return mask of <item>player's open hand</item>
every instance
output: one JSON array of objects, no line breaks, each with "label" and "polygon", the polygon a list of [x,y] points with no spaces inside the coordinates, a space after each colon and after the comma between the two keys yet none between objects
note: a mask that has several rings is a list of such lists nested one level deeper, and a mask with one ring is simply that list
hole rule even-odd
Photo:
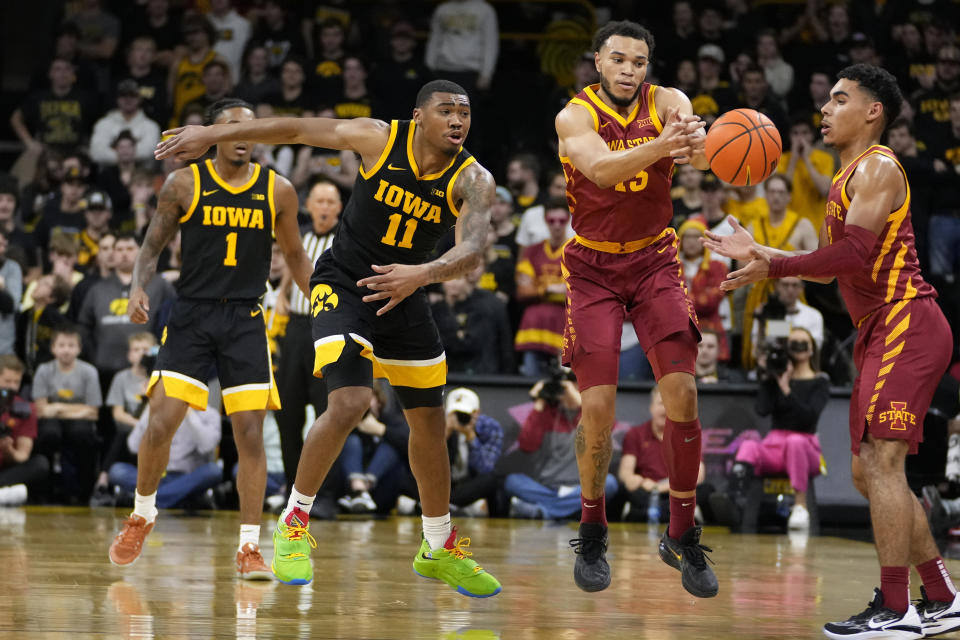
[{"label": "player's open hand", "polygon": [[751,251],[757,246],[750,234],[745,230],[733,216],[727,216],[727,222],[734,230],[734,235],[720,236],[708,230],[700,241],[705,248],[715,253],[742,262],[753,258]]},{"label": "player's open hand", "polygon": [[365,302],[372,302],[388,299],[387,303],[377,311],[377,316],[382,316],[419,288],[425,284],[423,275],[422,265],[391,264],[385,266],[371,265],[372,269],[379,275],[370,276],[357,282],[357,286],[367,288],[375,292],[361,298]]},{"label": "player's open hand", "polygon": [[170,130],[164,131],[161,141],[157,144],[154,154],[157,161],[173,156],[183,160],[188,160],[198,158],[205,154],[213,142],[208,139],[206,127],[195,125],[189,125]]},{"label": "player's open hand", "polygon": [[149,318],[149,298],[144,289],[138,286],[132,289],[128,300],[127,310],[127,314],[131,321],[136,324],[145,324]]},{"label": "player's open hand", "polygon": [[771,259],[770,254],[758,247],[755,247],[751,250],[752,260],[744,267],[727,275],[727,279],[720,284],[720,289],[724,291],[730,291],[767,279],[769,275],[770,261]]}]

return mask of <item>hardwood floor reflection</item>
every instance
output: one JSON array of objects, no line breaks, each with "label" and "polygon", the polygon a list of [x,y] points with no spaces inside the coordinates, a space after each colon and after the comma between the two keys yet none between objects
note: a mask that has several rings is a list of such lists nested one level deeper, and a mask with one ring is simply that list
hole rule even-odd
[{"label": "hardwood floor reflection", "polygon": [[[865,608],[879,575],[872,545],[840,539],[729,535],[725,529],[706,529],[703,542],[712,548],[721,587],[718,598],[697,600],[681,589],[679,575],[656,556],[658,535],[642,525],[611,525],[609,558],[614,572],[612,588],[597,594],[581,593],[572,582],[573,555],[567,541],[576,535],[575,525],[512,520],[461,520],[461,534],[471,536],[476,558],[504,583],[504,593],[485,601],[466,598],[438,583],[417,578],[410,566],[419,538],[419,518],[313,523],[315,580],[306,588],[274,583],[241,583],[235,579],[236,513],[222,512],[190,517],[163,512],[138,562],[123,569],[111,565],[105,553],[125,511],[35,507],[26,509],[0,509],[0,638],[233,638],[240,639],[301,638],[379,638],[448,640],[633,638],[664,640],[743,638],[817,638],[825,621],[845,618]],[[272,531],[273,519],[265,517],[263,531]],[[949,561],[948,568],[960,575],[960,563]]]}]

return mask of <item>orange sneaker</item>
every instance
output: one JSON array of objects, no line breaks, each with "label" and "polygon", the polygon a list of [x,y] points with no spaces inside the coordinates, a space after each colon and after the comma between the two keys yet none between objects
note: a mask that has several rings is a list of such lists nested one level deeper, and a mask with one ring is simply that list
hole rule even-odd
[{"label": "orange sneaker", "polygon": [[140,555],[145,538],[151,531],[155,523],[147,523],[142,516],[131,514],[124,523],[123,527],[114,540],[109,550],[109,557],[112,563],[119,566],[132,564]]},{"label": "orange sneaker", "polygon": [[236,558],[238,577],[245,580],[273,580],[273,574],[271,570],[265,563],[260,551],[259,546],[252,543],[247,543],[241,550],[237,552]]}]

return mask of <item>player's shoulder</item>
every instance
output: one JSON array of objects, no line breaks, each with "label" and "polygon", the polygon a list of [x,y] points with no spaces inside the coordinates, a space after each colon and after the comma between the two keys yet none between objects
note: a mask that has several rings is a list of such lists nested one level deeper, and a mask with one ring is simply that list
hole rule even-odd
[{"label": "player's shoulder", "polygon": [[903,173],[899,163],[894,156],[888,153],[884,153],[882,148],[877,148],[865,156],[858,164],[853,176],[854,181],[859,182],[863,180],[869,181],[898,179],[902,177]]},{"label": "player's shoulder", "polygon": [[557,114],[555,118],[555,124],[558,131],[564,130],[567,131],[579,130],[585,127],[594,130],[595,121],[598,116],[595,107],[586,101],[581,99],[574,98],[563,107]]},{"label": "player's shoulder", "polygon": [[484,167],[476,160],[464,166],[454,185],[455,192],[464,199],[472,195],[479,195],[487,197],[492,200],[496,188],[496,184],[491,172]]},{"label": "player's shoulder", "polygon": [[174,197],[182,201],[188,201],[192,199],[194,192],[199,186],[198,178],[199,164],[191,164],[173,171],[169,173],[161,189],[161,196]]}]

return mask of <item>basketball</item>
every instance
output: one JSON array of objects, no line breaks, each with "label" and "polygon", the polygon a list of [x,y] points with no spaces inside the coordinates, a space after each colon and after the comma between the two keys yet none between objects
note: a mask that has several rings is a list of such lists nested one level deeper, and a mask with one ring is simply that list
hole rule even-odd
[{"label": "basketball", "polygon": [[781,137],[774,123],[766,116],[752,109],[742,108],[729,111],[717,119],[710,127],[705,140],[705,153],[713,173],[721,180],[735,186],[748,186],[759,184],[775,171],[782,151]]}]

